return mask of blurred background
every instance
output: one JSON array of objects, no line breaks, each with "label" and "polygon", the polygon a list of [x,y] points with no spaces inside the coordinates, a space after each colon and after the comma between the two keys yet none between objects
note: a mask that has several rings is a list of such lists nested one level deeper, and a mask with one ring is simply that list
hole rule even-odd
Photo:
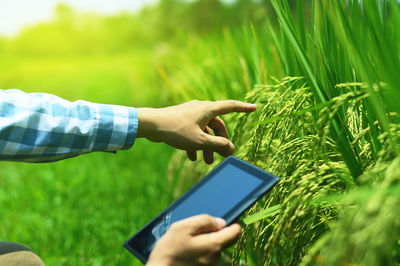
[{"label": "blurred background", "polygon": [[168,93],[159,82],[161,78],[156,67],[174,60],[176,52],[183,50],[188,43],[196,41],[196,38],[207,38],[221,33],[224,28],[240,27],[244,22],[252,20],[254,24],[257,16],[261,21],[266,13],[262,1],[240,0],[220,1],[216,0],[192,1],[169,0],[125,1],[45,1],[19,1],[2,1],[0,11],[0,44],[1,68],[0,87],[4,89],[11,88],[18,88],[28,91],[42,91],[55,93],[71,100],[84,98],[88,100],[139,106],[144,105],[160,106],[171,102]]},{"label": "blurred background", "polygon": [[[45,92],[52,93],[72,101],[80,99],[96,102],[134,106],[161,107],[196,98],[213,100],[231,98],[241,99],[246,91],[238,83],[226,84],[198,94],[185,82],[186,70],[191,67],[191,75],[199,75],[200,82],[207,82],[199,74],[197,66],[203,66],[202,71],[212,74],[214,54],[220,52],[218,45],[223,39],[228,41],[231,32],[244,30],[243,25],[261,23],[269,13],[269,4],[263,1],[241,0],[192,0],[188,1],[178,0],[124,0],[112,1],[42,0],[38,1],[17,0],[0,2],[0,89],[16,88],[28,92]],[[0,177],[0,240],[19,242],[32,248],[50,265],[135,265],[139,262],[121,246],[123,242],[172,201],[174,197],[166,177],[168,165],[173,150],[165,145],[149,143],[144,140],[137,140],[133,149],[115,154],[94,153],[51,164],[29,164],[1,162]],[[227,87],[238,88],[228,93],[222,89]]]},{"label": "blurred background", "polygon": [[[397,0],[150,0],[84,0],[0,1],[0,89],[16,88],[29,92],[49,92],[72,101],[79,99],[95,102],[133,106],[162,107],[194,99],[205,100],[238,99],[258,103],[259,109],[250,115],[223,115],[235,147],[235,155],[279,176],[282,180],[276,188],[255,204],[243,218],[243,234],[235,246],[221,255],[225,265],[399,265],[400,214],[392,211],[400,205],[399,112],[400,88],[400,6]],[[132,149],[115,154],[93,153],[50,164],[31,164],[0,162],[0,239],[22,243],[36,251],[48,265],[140,265],[139,261],[122,247],[122,243],[210,170],[222,157],[217,156],[214,165],[187,161],[184,151],[177,152],[165,145],[138,139]]]}]

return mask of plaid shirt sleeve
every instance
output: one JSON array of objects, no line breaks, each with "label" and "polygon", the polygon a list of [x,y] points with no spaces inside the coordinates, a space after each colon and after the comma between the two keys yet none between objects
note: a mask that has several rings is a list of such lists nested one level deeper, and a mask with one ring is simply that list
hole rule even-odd
[{"label": "plaid shirt sleeve", "polygon": [[110,152],[130,148],[134,143],[138,127],[138,114],[136,108],[113,105],[98,104],[82,101],[71,102],[53,95],[44,93],[33,93],[29,94],[15,89],[10,90],[0,90],[0,160],[32,162],[46,162],[55,161],[94,151],[106,151]]}]

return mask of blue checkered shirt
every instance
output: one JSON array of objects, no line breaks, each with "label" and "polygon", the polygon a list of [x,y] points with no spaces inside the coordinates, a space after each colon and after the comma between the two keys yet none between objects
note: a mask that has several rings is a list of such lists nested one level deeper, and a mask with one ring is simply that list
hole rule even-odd
[{"label": "blue checkered shirt", "polygon": [[44,93],[33,93],[29,94],[15,89],[10,90],[0,90],[0,160],[32,162],[46,162],[55,161],[94,151],[106,151],[110,152],[130,148],[134,143],[138,126],[138,114],[136,108],[113,105],[98,104],[82,101],[71,102],[53,95]]}]

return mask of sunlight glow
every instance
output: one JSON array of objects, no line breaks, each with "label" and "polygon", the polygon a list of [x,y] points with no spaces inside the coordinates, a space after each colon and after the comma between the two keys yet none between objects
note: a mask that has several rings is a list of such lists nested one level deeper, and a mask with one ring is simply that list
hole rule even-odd
[{"label": "sunlight glow", "polygon": [[60,3],[65,3],[80,11],[91,11],[106,14],[110,14],[125,11],[134,12],[146,5],[152,4],[157,2],[157,0],[89,0],[20,0],[6,1],[2,0],[0,3],[0,35],[16,35],[25,25],[33,24],[50,19],[55,6]]}]

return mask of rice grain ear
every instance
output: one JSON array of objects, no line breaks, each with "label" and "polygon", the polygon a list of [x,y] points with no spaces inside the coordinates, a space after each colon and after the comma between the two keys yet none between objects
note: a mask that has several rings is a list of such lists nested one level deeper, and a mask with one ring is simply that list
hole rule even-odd
[{"label": "rice grain ear", "polygon": [[[262,251],[263,263],[268,264],[272,263],[272,259],[283,262],[300,263],[302,257],[306,255],[314,239],[332,229],[332,225],[337,219],[337,201],[333,201],[315,205],[314,200],[330,193],[342,193],[357,186],[354,181],[335,143],[330,137],[329,127],[331,119],[343,106],[347,106],[346,119],[352,132],[356,137],[351,146],[359,145],[360,155],[366,161],[373,161],[368,145],[362,145],[366,140],[368,128],[363,127],[362,119],[357,116],[365,98],[370,95],[362,90],[344,94],[332,99],[332,103],[319,109],[316,118],[312,109],[308,109],[314,102],[310,89],[300,82],[296,88],[293,84],[300,79],[285,78],[282,82],[272,86],[263,86],[263,93],[254,101],[265,104],[257,121],[263,121],[270,116],[280,116],[279,120],[260,124],[254,123],[254,119],[242,120],[238,130],[253,128],[253,134],[250,140],[242,145],[237,146],[239,154],[248,160],[271,172],[279,174],[282,180],[273,191],[255,205],[248,213],[254,215],[260,213],[277,204],[281,204],[281,211],[245,227],[254,228],[243,231],[244,236],[234,250],[234,261],[238,261],[245,256],[254,256]],[[276,249],[285,250],[290,250],[290,252],[277,252]],[[249,245],[252,249],[253,255],[249,255]],[[290,253],[292,259],[288,261],[288,253]],[[303,113],[298,110],[308,110]]]},{"label": "rice grain ear", "polygon": [[[265,26],[245,26],[242,31],[224,33],[225,47],[209,48],[203,44],[202,51],[208,50],[212,60],[201,66],[196,66],[190,75],[185,76],[186,85],[191,88],[194,95],[242,99],[246,92],[246,101],[258,104],[259,108],[255,113],[231,117],[227,124],[235,124],[232,139],[235,143],[237,156],[253,163],[281,177],[281,182],[245,214],[250,216],[280,204],[281,211],[244,227],[243,234],[233,251],[233,265],[254,264],[304,265],[313,264],[335,265],[349,263],[364,265],[394,265],[399,262],[399,213],[393,211],[399,204],[397,172],[394,162],[400,157],[400,74],[400,8],[397,0],[365,0],[359,1],[311,0],[311,14],[292,10],[287,0],[272,0],[280,24],[268,21]],[[264,67],[270,84],[258,84],[264,75]],[[384,205],[383,209],[377,209],[374,201]],[[298,5],[306,5],[306,1],[296,1]],[[382,245],[375,245],[373,239]]]}]

